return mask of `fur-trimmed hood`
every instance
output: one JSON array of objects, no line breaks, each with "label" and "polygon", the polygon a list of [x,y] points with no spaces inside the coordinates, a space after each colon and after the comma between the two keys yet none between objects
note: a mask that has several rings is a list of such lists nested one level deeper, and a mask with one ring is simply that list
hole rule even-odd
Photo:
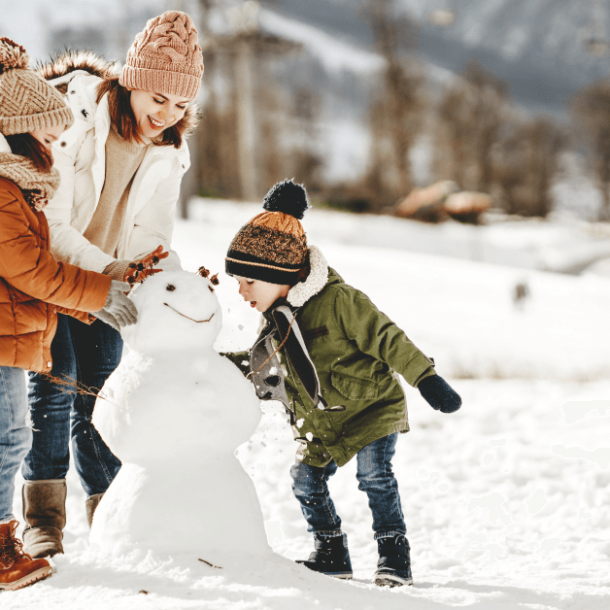
[{"label": "fur-trimmed hood", "polygon": [[[48,62],[39,62],[35,68],[36,72],[63,94],[67,96],[70,82],[78,75],[92,76],[102,79],[111,79],[119,77],[119,72],[116,67],[116,62],[112,62],[90,51],[80,51],[68,50],[57,55]],[[192,103],[187,106],[185,114],[181,121],[184,127],[183,136],[186,139],[193,133],[198,123],[197,114],[197,106]],[[85,108],[85,113],[90,111]]]},{"label": "fur-trimmed hood", "polygon": [[38,74],[48,81],[56,81],[51,83],[62,93],[66,95],[69,79],[63,78],[75,72],[85,72],[91,75],[104,79],[116,77],[119,74],[115,67],[115,63],[108,61],[92,52],[88,51],[79,51],[69,50],[65,52],[57,55],[48,62],[39,62],[35,68]]},{"label": "fur-trimmed hood", "polygon": [[[310,244],[308,247],[310,271],[305,281],[298,283],[289,290],[286,300],[291,307],[295,308],[299,308],[321,291],[325,287],[328,282],[329,274],[329,268],[326,260],[320,249]],[[262,332],[268,322],[267,318],[264,313],[261,314],[258,332]]]},{"label": "fur-trimmed hood", "polygon": [[305,281],[297,284],[291,288],[287,296],[287,300],[292,307],[301,307],[310,299],[321,291],[325,286],[328,280],[328,265],[326,260],[322,253],[316,246],[310,245],[308,249],[309,251],[309,258],[310,272]]}]

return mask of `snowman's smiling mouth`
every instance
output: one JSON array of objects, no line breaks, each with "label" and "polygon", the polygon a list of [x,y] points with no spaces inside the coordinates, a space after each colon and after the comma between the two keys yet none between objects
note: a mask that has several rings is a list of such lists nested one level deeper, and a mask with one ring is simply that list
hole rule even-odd
[{"label": "snowman's smiling mouth", "polygon": [[165,306],[167,306],[174,311],[183,317],[184,317],[196,323],[204,323],[209,322],[214,316],[214,312],[210,317],[210,318],[203,320],[196,320],[180,312],[167,303],[164,303]]}]

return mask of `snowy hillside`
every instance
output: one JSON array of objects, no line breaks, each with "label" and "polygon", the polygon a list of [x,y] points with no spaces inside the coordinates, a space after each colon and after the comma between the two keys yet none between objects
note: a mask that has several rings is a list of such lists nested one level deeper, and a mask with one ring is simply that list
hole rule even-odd
[{"label": "snowy hillside", "polygon": [[[417,49],[418,57],[425,62],[432,77],[437,81],[459,72],[470,58],[478,58],[492,71],[509,83],[511,94],[518,103],[537,111],[563,112],[563,104],[575,91],[596,79],[609,76],[610,6],[601,0],[396,0],[399,10],[416,22],[420,28]],[[96,50],[106,49],[108,57],[119,60],[144,20],[167,7],[197,12],[195,0],[132,0],[127,11],[120,0],[54,0],[52,6],[45,0],[25,0],[19,3],[4,1],[0,15],[0,29],[26,46],[34,58],[43,58],[53,50],[61,50],[64,44],[77,41]],[[363,12],[364,2],[349,0],[276,0],[266,2],[261,3],[269,9],[262,25],[269,31],[304,42],[306,49],[324,65],[340,63],[343,68],[355,75],[366,71],[375,60],[372,55],[371,33]],[[434,23],[435,10],[453,15],[453,22],[444,27]],[[320,90],[326,80],[320,73],[312,85]],[[54,40],[53,32],[68,36],[67,40]],[[352,57],[346,60],[345,48],[352,47]],[[70,28],[81,31],[81,36],[69,32]]]},{"label": "snowy hillside", "polygon": [[[469,59],[476,58],[499,77],[508,82],[512,96],[519,104],[536,111],[563,112],[563,104],[575,91],[594,80],[610,76],[610,66],[606,47],[610,44],[610,6],[602,0],[459,0],[397,0],[396,5],[420,27],[417,50],[418,57],[429,65],[449,73],[459,73]],[[362,17],[362,2],[355,3],[350,0],[309,0],[305,3],[298,0],[278,0],[272,6],[286,16],[318,27],[360,46],[370,47],[370,33]],[[434,23],[435,10],[451,14],[454,21],[444,27]],[[596,55],[590,47],[599,42],[601,55]]]},{"label": "snowy hillside", "polygon": [[[610,378],[608,309],[610,284],[607,280],[527,271],[531,295],[519,309],[512,304],[512,289],[524,270],[361,243],[371,227],[369,218],[309,211],[303,221],[311,242],[321,246],[330,264],[393,318],[423,351],[435,357],[438,369],[465,399],[462,409],[450,416],[432,410],[414,389],[406,386],[411,432],[400,437],[395,462],[411,546],[415,585],[401,589],[383,590],[368,584],[377,563],[366,496],[357,490],[354,462],[346,465],[330,483],[349,541],[356,579],[343,583],[308,572],[292,562],[309,554],[311,542],[290,487],[288,472],[296,447],[279,404],[264,403],[262,421],[253,438],[238,450],[239,459],[254,481],[263,510],[268,538],[278,557],[238,572],[227,564],[218,570],[198,561],[198,557],[213,562],[203,548],[198,556],[177,556],[169,563],[145,553],[101,559],[88,547],[83,494],[72,468],[68,481],[68,524],[65,540],[66,555],[54,559],[57,574],[35,586],[0,596],[2,610],[41,609],[235,609],[312,610],[394,609],[433,610],[465,606],[481,610],[512,610],[525,607],[540,610],[606,610],[610,603]],[[237,229],[259,209],[225,203],[224,210],[212,207],[202,221],[178,222],[173,242],[188,270],[203,265],[221,272],[227,245]],[[248,347],[256,333],[259,315],[240,300],[236,282],[221,273],[217,292],[223,309],[224,325],[217,349]],[[172,523],[158,523],[170,540],[175,529],[190,527],[177,516]],[[189,501],[188,467],[175,475],[184,479],[184,502]]]}]

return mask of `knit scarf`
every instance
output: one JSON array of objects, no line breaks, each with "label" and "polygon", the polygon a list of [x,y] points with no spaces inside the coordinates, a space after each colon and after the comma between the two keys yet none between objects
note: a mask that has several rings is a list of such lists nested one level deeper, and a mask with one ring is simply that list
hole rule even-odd
[{"label": "knit scarf", "polygon": [[0,176],[14,182],[22,191],[25,199],[32,208],[38,212],[42,211],[59,186],[60,179],[59,172],[54,168],[48,173],[43,173],[36,169],[32,161],[26,157],[6,152],[0,152]]}]

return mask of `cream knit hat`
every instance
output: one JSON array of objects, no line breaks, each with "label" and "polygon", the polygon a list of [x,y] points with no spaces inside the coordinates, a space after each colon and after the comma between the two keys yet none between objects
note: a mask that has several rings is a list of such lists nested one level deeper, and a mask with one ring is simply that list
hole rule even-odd
[{"label": "cream knit hat", "polygon": [[126,63],[122,69],[119,81],[121,85],[130,89],[140,89],[184,97],[190,100],[195,99],[199,89],[204,68],[201,48],[197,42],[197,31],[190,16],[185,13],[177,11],[168,11],[148,21],[144,30],[138,34],[128,53]]},{"label": "cream knit hat", "polygon": [[24,48],[4,36],[0,41],[0,133],[7,135],[26,133],[57,125],[71,125],[74,119],[71,111],[59,92],[29,68],[29,58]]}]

